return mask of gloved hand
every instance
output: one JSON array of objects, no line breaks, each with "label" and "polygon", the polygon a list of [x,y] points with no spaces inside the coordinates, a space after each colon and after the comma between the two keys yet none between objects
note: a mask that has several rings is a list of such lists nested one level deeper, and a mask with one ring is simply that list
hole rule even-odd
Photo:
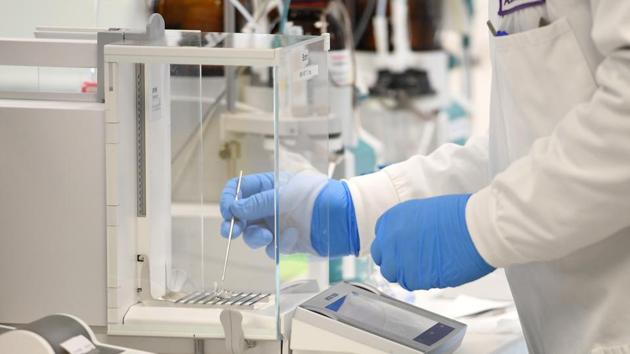
[{"label": "gloved hand", "polygon": [[[350,193],[344,182],[329,180],[324,175],[312,172],[303,172],[296,174],[281,173],[280,177],[279,194],[279,227],[280,235],[278,242],[280,252],[286,254],[301,252],[307,252],[312,254],[337,256],[349,254],[359,254],[359,241],[355,214]],[[237,221],[234,226],[233,237],[244,234],[243,238],[247,245],[254,249],[264,247],[270,257],[274,258],[274,177],[272,172],[244,176],[241,183],[241,194],[238,201],[234,201],[238,179],[234,178],[228,181],[222,193],[220,207],[224,221],[221,227],[221,234],[226,238],[229,234],[230,219],[234,216]]]},{"label": "gloved hand", "polygon": [[460,285],[479,278],[495,270],[480,255],[474,245],[466,225],[465,210],[470,194],[464,195],[453,195],[403,202],[391,208],[380,217],[376,226],[376,238],[371,245],[371,253],[375,263],[380,266],[381,273],[389,282],[397,282],[407,290],[412,290],[449,287]]}]

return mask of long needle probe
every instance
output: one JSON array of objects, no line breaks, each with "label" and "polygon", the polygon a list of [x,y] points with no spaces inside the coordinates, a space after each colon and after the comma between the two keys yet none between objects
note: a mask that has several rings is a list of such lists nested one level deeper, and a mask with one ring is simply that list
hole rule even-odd
[{"label": "long needle probe", "polygon": [[[235,222],[234,216],[231,217],[228,239],[224,262],[223,269],[220,286],[218,290],[217,294],[220,295],[224,292],[224,283],[228,262],[230,253],[231,243],[233,235],[233,231]],[[235,200],[236,202],[239,198],[240,191],[243,172],[241,169],[238,179]]]}]

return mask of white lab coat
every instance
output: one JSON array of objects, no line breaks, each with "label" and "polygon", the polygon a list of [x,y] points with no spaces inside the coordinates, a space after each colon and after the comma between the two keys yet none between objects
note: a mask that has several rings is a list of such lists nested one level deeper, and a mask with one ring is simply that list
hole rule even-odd
[{"label": "white lab coat", "polygon": [[[498,16],[499,0],[490,0],[490,18],[498,29],[507,30],[510,36],[491,38],[493,68],[490,137],[473,138],[465,147],[446,145],[427,157],[417,156],[371,175],[350,179],[349,184],[359,224],[362,252],[369,252],[376,221],[383,212],[401,201],[437,195],[469,192],[473,193],[466,210],[468,228],[479,252],[491,265],[505,268],[519,313],[530,353],[630,353],[630,0],[548,0],[544,6],[526,8],[503,17]],[[541,16],[551,24],[538,28]]]}]

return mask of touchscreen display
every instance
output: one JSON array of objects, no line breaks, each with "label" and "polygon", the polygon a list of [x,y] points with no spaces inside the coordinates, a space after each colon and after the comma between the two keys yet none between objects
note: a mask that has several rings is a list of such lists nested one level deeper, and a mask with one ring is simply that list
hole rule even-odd
[{"label": "touchscreen display", "polygon": [[424,317],[418,314],[393,305],[386,302],[377,300],[367,296],[363,296],[354,292],[350,292],[349,294],[340,298],[326,306],[326,308],[352,320],[354,325],[360,328],[370,327],[376,329],[378,333],[385,334],[385,333],[396,336],[415,341],[429,346],[436,342],[450,332],[452,328]]}]

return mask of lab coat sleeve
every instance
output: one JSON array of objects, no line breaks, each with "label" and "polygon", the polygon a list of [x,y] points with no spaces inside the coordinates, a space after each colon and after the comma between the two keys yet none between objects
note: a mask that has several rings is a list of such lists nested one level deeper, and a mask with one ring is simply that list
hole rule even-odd
[{"label": "lab coat sleeve", "polygon": [[415,156],[406,161],[389,166],[378,172],[353,178],[347,181],[351,194],[356,214],[360,239],[360,254],[369,253],[371,243],[374,238],[375,225],[379,217],[390,208],[399,203],[408,200],[446,194],[469,193],[475,192],[487,185],[490,181],[488,163],[488,139],[487,135],[470,138],[465,146],[450,144],[444,145],[428,156]]},{"label": "lab coat sleeve", "polygon": [[598,49],[605,57],[595,73],[597,89],[589,101],[575,107],[561,120],[550,136],[537,140],[528,154],[515,162],[483,189],[471,197],[466,210],[467,224],[474,243],[484,259],[497,268],[514,264],[557,259],[612,236],[630,226],[630,1],[606,0],[593,0],[592,5],[594,26],[591,34]]}]

